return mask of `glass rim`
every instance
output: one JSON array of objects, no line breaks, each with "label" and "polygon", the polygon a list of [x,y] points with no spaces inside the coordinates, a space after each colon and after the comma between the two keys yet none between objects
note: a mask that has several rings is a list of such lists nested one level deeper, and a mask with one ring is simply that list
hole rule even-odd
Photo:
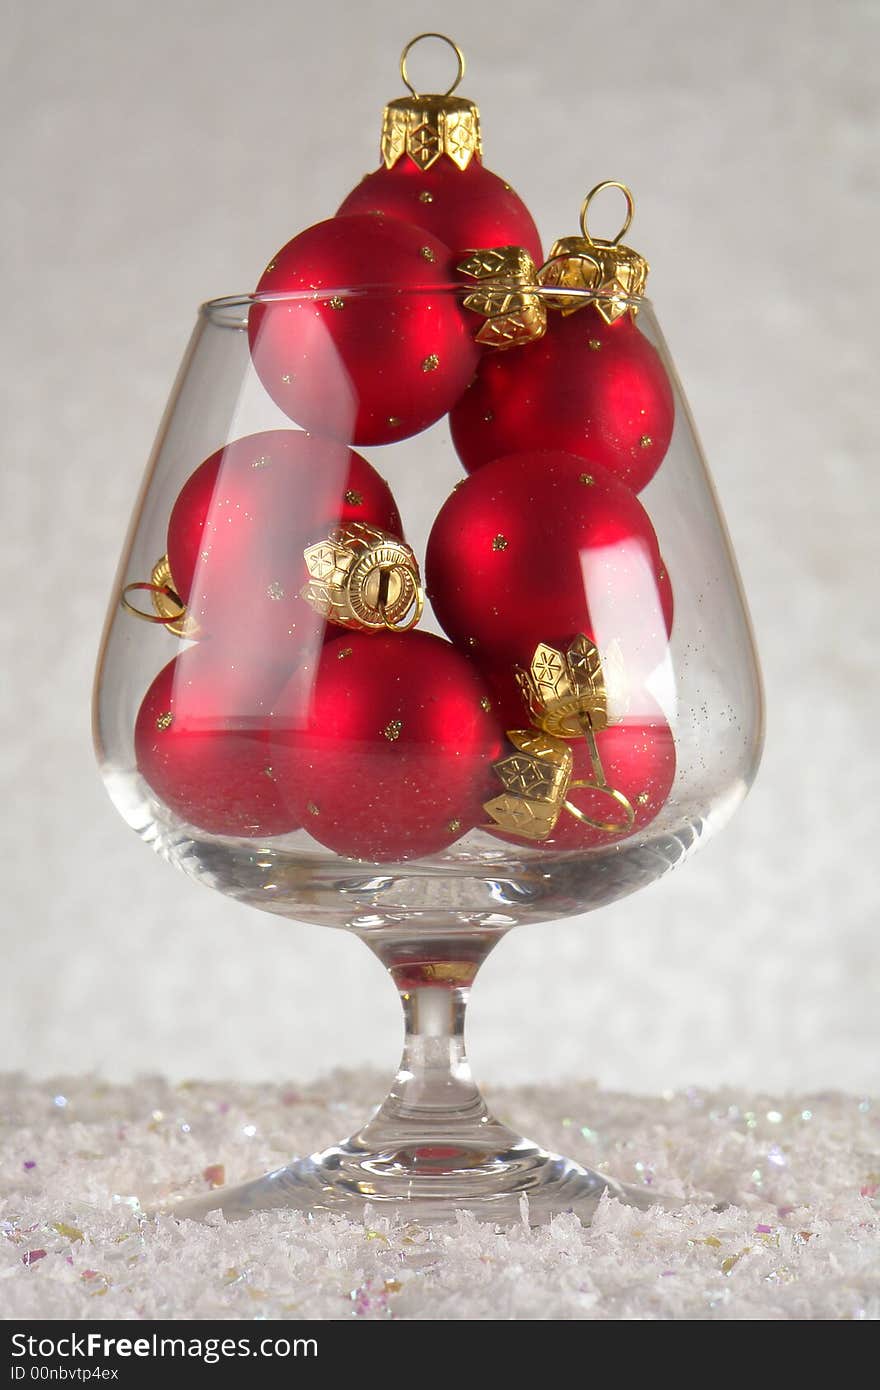
[{"label": "glass rim", "polygon": [[[344,301],[366,298],[401,298],[424,296],[465,298],[474,292],[478,285],[466,285],[459,282],[449,282],[441,285],[400,287],[396,285],[379,283],[352,287],[324,287],[294,291],[240,293],[210,298],[199,305],[198,316],[219,326],[242,328],[247,326],[249,312],[254,306],[287,303]],[[506,282],[499,279],[493,283],[493,288],[508,290],[513,293],[531,295],[546,302],[548,308],[556,306],[563,295],[568,302],[576,301],[579,306],[598,301],[608,301],[609,296],[594,290],[572,287],[525,285],[511,280]],[[647,296],[616,294],[614,299],[617,304],[636,309],[651,304]]]}]

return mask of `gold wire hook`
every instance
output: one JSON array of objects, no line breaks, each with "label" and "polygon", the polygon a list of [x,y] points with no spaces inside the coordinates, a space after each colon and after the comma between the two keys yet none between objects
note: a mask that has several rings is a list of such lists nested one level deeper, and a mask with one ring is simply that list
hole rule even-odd
[{"label": "gold wire hook", "polygon": [[418,92],[409,79],[407,67],[407,57],[415,45],[423,39],[435,38],[447,44],[455,53],[458,67],[457,74],[451,85],[442,95],[447,96],[451,95],[462,82],[465,72],[465,60],[463,52],[453,40],[443,33],[432,31],[428,31],[417,35],[409,41],[402,51],[400,59],[400,75],[405,85],[409,90],[413,97],[418,98],[423,94]]},{"label": "gold wire hook", "polygon": [[[599,183],[587,193],[582,205],[580,215],[580,227],[586,241],[592,246],[616,246],[629,229],[634,215],[634,200],[632,192],[626,184],[616,180],[606,180]],[[591,203],[598,194],[608,188],[617,188],[623,193],[626,203],[626,217],[616,236],[608,240],[592,237],[588,229],[587,220]]]}]

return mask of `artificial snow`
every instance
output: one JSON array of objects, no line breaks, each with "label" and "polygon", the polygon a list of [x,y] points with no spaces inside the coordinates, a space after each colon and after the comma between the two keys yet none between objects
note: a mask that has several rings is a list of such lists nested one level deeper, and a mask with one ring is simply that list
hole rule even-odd
[{"label": "artificial snow", "polygon": [[466,1319],[703,1320],[878,1319],[880,1307],[880,1103],[839,1094],[768,1096],[721,1089],[642,1097],[605,1092],[588,1083],[491,1091],[488,1097],[498,1117],[545,1145],[622,1179],[686,1201],[682,1208],[640,1211],[604,1197],[589,1228],[565,1212],[541,1229],[496,1227],[465,1216],[431,1227],[365,1207],[364,1219],[273,1211],[230,1223],[214,1215],[207,1224],[144,1216],[143,1209],[244,1179],[330,1144],[358,1127],[382,1093],[383,1080],[372,1073],[339,1073],[309,1087],[187,1083],[175,1086],[152,1077],[124,1087],[81,1078],[35,1083],[16,1076],[1,1081],[0,1315],[7,1319]]}]

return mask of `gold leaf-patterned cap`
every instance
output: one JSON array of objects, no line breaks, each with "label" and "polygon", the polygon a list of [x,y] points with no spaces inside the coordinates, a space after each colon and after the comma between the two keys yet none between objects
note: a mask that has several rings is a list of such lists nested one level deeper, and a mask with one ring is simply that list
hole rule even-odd
[{"label": "gold leaf-patterned cap", "polygon": [[457,268],[460,273],[478,282],[478,286],[467,295],[463,302],[465,306],[485,319],[475,337],[477,342],[501,350],[526,344],[542,337],[546,330],[547,316],[542,296],[535,292],[537,270],[529,252],[514,245],[473,250]]},{"label": "gold leaf-patterned cap", "polygon": [[597,646],[584,634],[579,634],[564,653],[542,642],[537,646],[527,670],[518,669],[516,675],[533,723],[552,737],[571,739],[585,736],[585,723],[595,732],[603,730],[609,723],[608,703],[603,665]]},{"label": "gold leaf-patterned cap", "polygon": [[443,95],[422,95],[394,99],[384,108],[381,141],[381,154],[385,168],[391,168],[405,155],[422,171],[429,169],[440,157],[447,156],[461,171],[466,168],[473,157],[481,155],[480,117],[477,106],[469,100]]},{"label": "gold leaf-patterned cap", "polygon": [[514,750],[494,763],[493,769],[505,791],[483,805],[495,825],[509,833],[533,840],[544,840],[551,834],[565,806],[566,796],[572,776],[573,756],[569,747],[563,741],[534,730],[515,730],[507,732],[507,738]]}]

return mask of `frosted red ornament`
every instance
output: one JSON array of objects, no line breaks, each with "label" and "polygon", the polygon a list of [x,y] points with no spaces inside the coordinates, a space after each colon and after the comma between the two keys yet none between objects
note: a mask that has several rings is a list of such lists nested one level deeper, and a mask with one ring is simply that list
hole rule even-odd
[{"label": "frosted red ornament", "polygon": [[[426,428],[450,410],[472,378],[480,352],[473,338],[473,321],[456,296],[441,289],[455,279],[454,259],[448,247],[428,232],[383,215],[339,216],[306,229],[278,252],[259,281],[257,293],[303,296],[256,302],[250,308],[248,326],[252,360],[265,389],[280,408],[301,426],[354,444],[381,444],[403,439]],[[419,290],[417,294],[399,295],[402,290]]]},{"label": "frosted red ornament", "polygon": [[138,769],[155,794],[184,821],[208,833],[245,837],[272,836],[294,831],[299,823],[290,803],[281,793],[283,748],[270,753],[269,737],[272,724],[272,703],[290,675],[289,667],[276,663],[256,666],[207,643],[182,652],[159,672],[142,701],[135,726],[135,749]]},{"label": "frosted red ornament", "polygon": [[388,485],[363,457],[336,442],[294,430],[273,430],[250,435],[227,444],[202,463],[185,483],[172,510],[168,531],[168,559],[173,582],[201,636],[232,636],[252,648],[262,643],[271,651],[278,642],[289,648],[316,641],[321,622],[299,593],[308,579],[302,551],[335,526],[350,521],[365,521],[393,534],[401,534],[400,516]]},{"label": "frosted red ornament", "polygon": [[285,786],[295,813],[318,842],[347,857],[382,862],[421,857],[443,851],[483,819],[482,805],[492,788],[491,766],[502,748],[502,734],[482,680],[466,658],[442,638],[416,631],[403,635],[344,634],[324,646],[313,686],[308,721],[301,720],[298,689],[294,691],[294,714],[289,716],[286,693],[279,697],[273,744],[289,774]]},{"label": "frosted red ornament", "polygon": [[526,667],[540,642],[563,648],[580,632],[589,636],[603,656],[613,644],[630,680],[646,675],[664,655],[673,617],[672,591],[651,521],[634,493],[601,467],[560,452],[515,454],[486,465],[456,487],[438,514],[428,541],[425,572],[427,592],[441,626],[503,690],[512,691],[516,666]]},{"label": "frosted red ornament", "polygon": [[531,214],[511,186],[484,166],[476,155],[463,171],[445,156],[425,171],[404,156],[391,168],[384,166],[366,175],[341,204],[338,215],[378,212],[422,228],[445,243],[458,259],[464,251],[510,244],[524,248],[538,266],[542,258],[540,238]]},{"label": "frosted red ornament", "polygon": [[562,450],[602,466],[636,491],[643,489],[661,464],[671,440],[675,410],[672,390],[660,356],[629,314],[608,325],[592,307],[587,306],[569,315],[551,311],[544,337],[520,349],[484,356],[477,376],[451,412],[450,425],[455,448],[469,473],[500,457],[516,451]]},{"label": "frosted red ornament", "polygon": [[[365,177],[341,204],[338,215],[379,212],[426,230],[459,255],[465,250],[508,245],[523,247],[538,265],[542,261],[539,235],[529,211],[510,185],[483,166],[479,110],[471,100],[453,95],[464,73],[464,57],[457,45],[440,34],[424,34],[410,42],[401,55],[400,73],[411,95],[392,100],[384,107],[380,148],[383,165]],[[423,39],[439,39],[454,49],[459,73],[446,93],[419,94],[408,77],[407,64],[410,49]]]}]

